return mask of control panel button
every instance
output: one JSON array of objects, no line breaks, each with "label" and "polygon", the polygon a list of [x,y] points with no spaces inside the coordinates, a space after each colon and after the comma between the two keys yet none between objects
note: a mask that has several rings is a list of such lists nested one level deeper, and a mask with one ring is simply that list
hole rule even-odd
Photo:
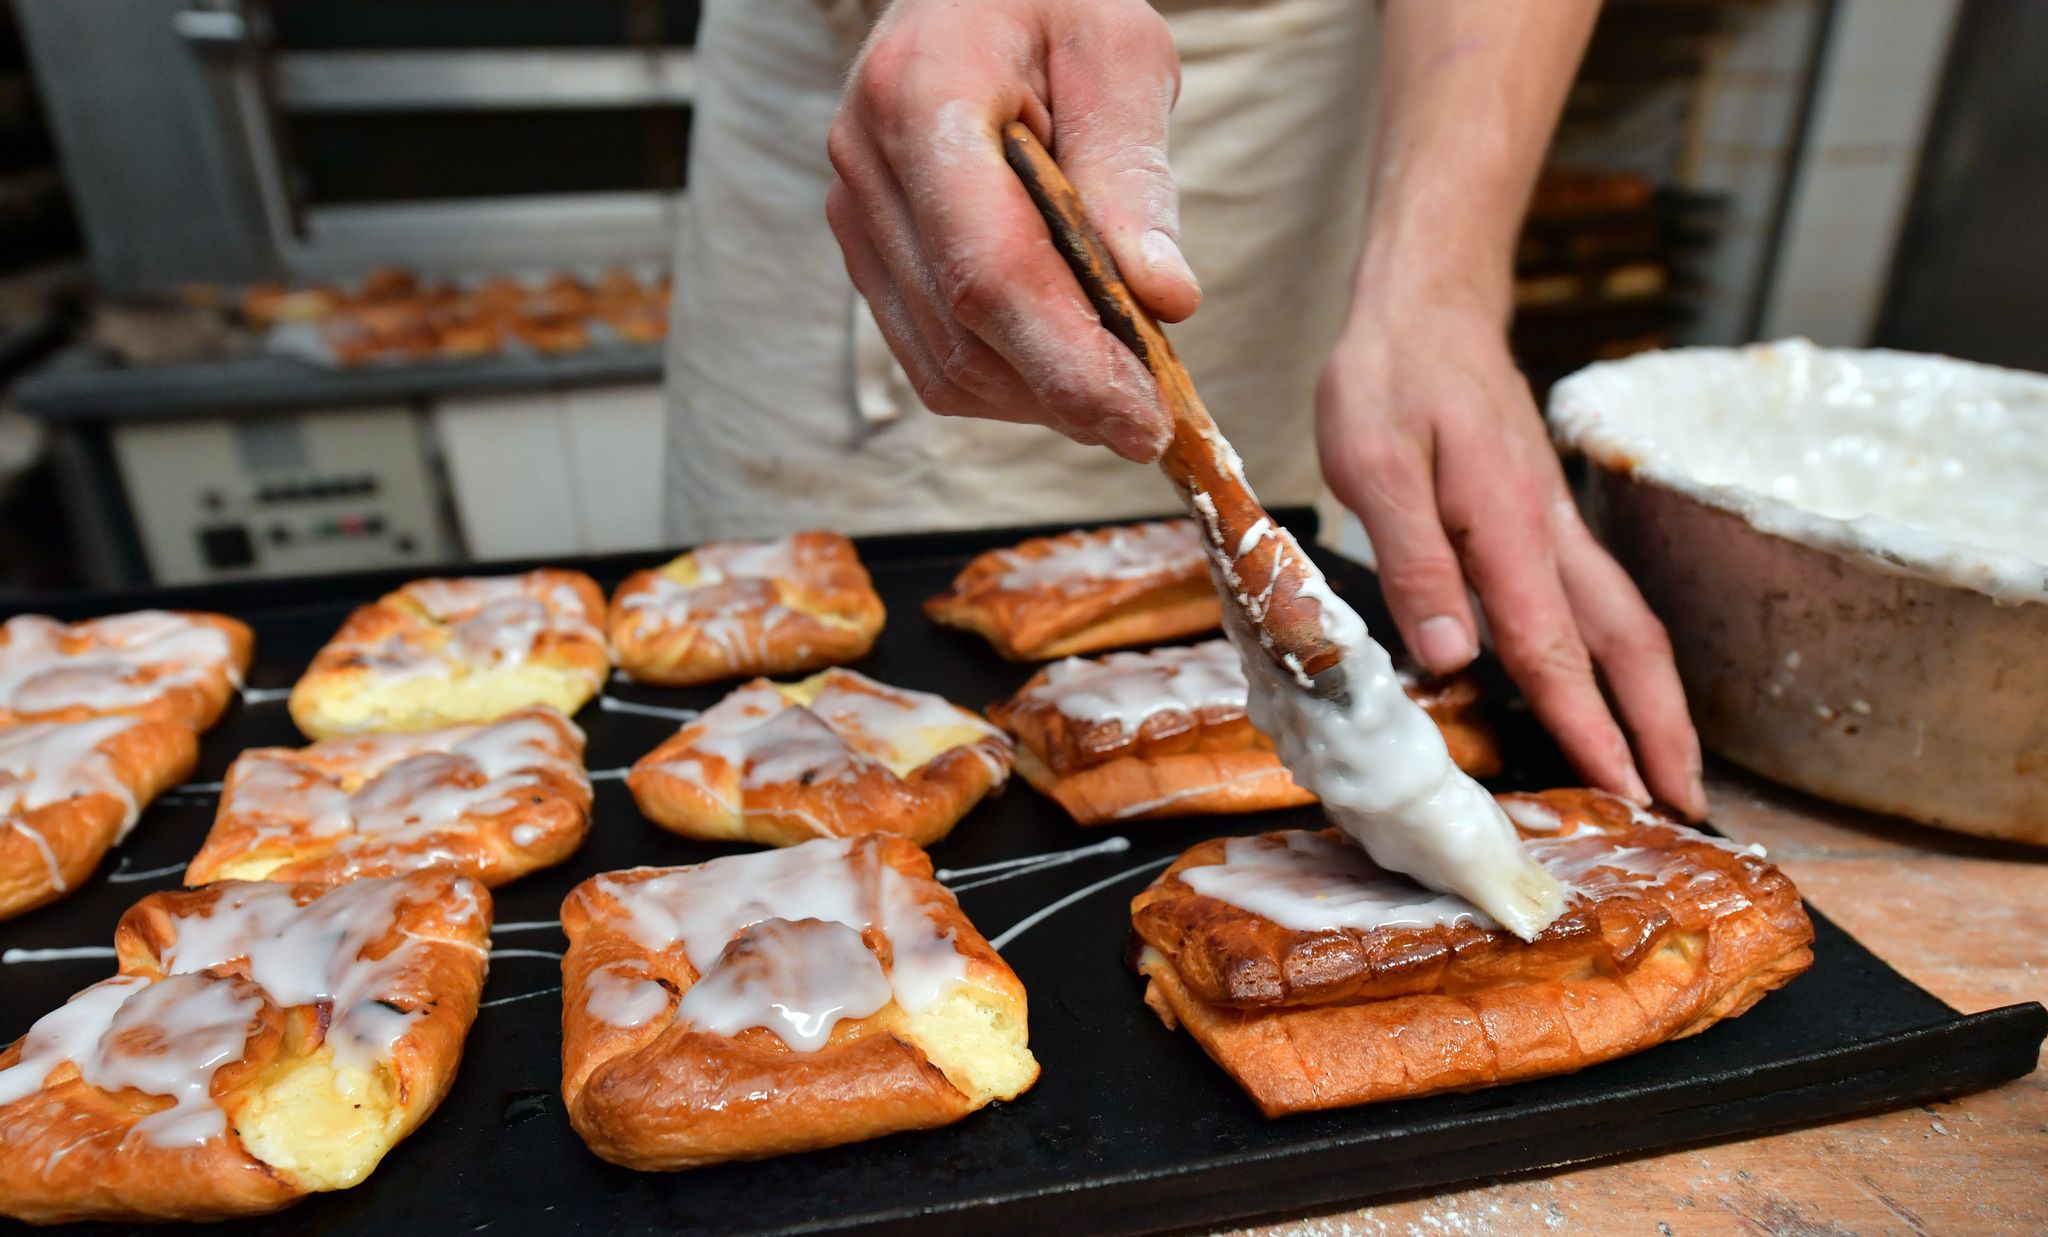
[{"label": "control panel button", "polygon": [[238,524],[210,526],[198,531],[202,556],[209,568],[219,570],[245,568],[255,563],[255,548],[247,526]]}]

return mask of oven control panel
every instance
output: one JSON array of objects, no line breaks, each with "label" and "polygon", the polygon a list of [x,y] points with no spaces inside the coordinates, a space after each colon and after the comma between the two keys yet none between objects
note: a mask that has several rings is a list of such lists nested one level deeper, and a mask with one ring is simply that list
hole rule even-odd
[{"label": "oven control panel", "polygon": [[404,405],[339,410],[120,424],[111,433],[113,449],[153,576],[158,583],[184,583],[236,577],[308,574],[441,561],[455,556],[456,546],[434,483],[424,418]]}]

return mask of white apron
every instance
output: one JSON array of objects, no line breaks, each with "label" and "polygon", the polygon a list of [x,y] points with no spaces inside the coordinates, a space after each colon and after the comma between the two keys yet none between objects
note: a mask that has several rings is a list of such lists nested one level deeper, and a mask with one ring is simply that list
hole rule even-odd
[{"label": "white apron", "polygon": [[[1069,442],[1049,429],[933,415],[921,407],[848,279],[822,209],[831,173],[824,142],[862,27],[844,0],[825,13],[817,0],[710,0],[702,10],[688,196],[678,243],[668,370],[667,534],[679,543],[825,527],[852,533],[1121,518],[1170,510],[1178,503],[1158,470]],[[1183,89],[1172,121],[1169,158],[1181,192],[1182,245],[1205,291],[1201,310],[1170,333],[1215,418],[1239,449],[1259,495],[1273,506],[1314,503],[1321,490],[1312,429],[1315,378],[1343,322],[1362,234],[1371,125],[1374,4],[1360,0],[1160,0],[1182,57]]]}]

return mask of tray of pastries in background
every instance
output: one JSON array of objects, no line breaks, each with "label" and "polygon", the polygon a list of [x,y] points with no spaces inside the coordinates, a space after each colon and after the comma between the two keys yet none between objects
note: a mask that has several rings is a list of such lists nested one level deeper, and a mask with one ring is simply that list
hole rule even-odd
[{"label": "tray of pastries in background", "polygon": [[[808,1229],[1128,1231],[1226,1221],[1810,1121],[1998,1082],[2032,1069],[2048,1019],[2037,1004],[1958,1016],[1808,909],[1770,858],[1654,811],[1581,789],[1490,660],[1452,677],[1402,676],[1459,763],[1496,791],[1529,850],[1573,891],[1565,916],[1530,942],[1375,865],[1327,824],[1245,716],[1245,683],[1185,521],[849,539],[826,530],[670,553],[284,584],[259,582],[66,605],[0,633],[0,1153],[0,1215],[30,1221],[217,1220],[237,1231],[771,1232]],[[1335,589],[1390,634],[1370,573],[1319,550]]]}]

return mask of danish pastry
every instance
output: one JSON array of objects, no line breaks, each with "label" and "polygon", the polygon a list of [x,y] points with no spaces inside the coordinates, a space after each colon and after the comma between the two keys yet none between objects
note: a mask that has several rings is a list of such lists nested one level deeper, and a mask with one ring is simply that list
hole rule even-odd
[{"label": "danish pastry", "polygon": [[656,684],[685,685],[753,675],[796,673],[857,660],[870,650],[884,623],[884,609],[851,541],[837,533],[812,531],[769,542],[729,542],[704,545],[657,569],[633,573],[612,597],[607,629],[619,664],[631,677]]},{"label": "danish pastry", "polygon": [[543,569],[515,576],[417,580],[352,613],[293,688],[288,709],[302,731],[318,740],[369,731],[408,731],[493,719],[532,704],[546,704],[571,715],[601,688],[610,664],[602,632],[603,597],[594,581],[578,572]]},{"label": "danish pastry", "polygon": [[947,591],[926,601],[926,613],[937,622],[981,633],[1006,659],[1041,660],[1118,647],[1164,641],[1211,631],[1221,624],[1221,602],[1211,582],[1202,537],[1192,520],[1174,520],[1070,532],[1027,540],[1012,548],[989,550],[969,562]]},{"label": "danish pastry", "polygon": [[110,848],[135,825],[143,805],[189,775],[197,756],[197,740],[191,729],[166,721],[116,716],[69,722],[37,722],[0,727],[0,921],[61,898],[88,878]]},{"label": "danish pastry", "polygon": [[185,874],[188,886],[224,879],[269,880],[331,884],[434,867],[452,867],[493,887],[564,860],[579,846],[587,831],[592,794],[582,763],[584,736],[575,725],[549,706],[532,706],[491,722],[426,731],[326,740],[301,749],[269,748],[244,751],[229,768],[214,826]]},{"label": "danish pastry", "polygon": [[1026,996],[1020,982],[935,880],[928,857],[901,837],[870,835],[721,858],[690,867],[637,869],[594,877],[572,890],[561,911],[569,948],[563,962],[563,1096],[572,1126],[598,1156],[637,1170],[666,1170],[801,1151],[951,1123],[995,1100],[1010,1100],[1034,1084],[1039,1069],[1027,1046]]},{"label": "danish pastry", "polygon": [[38,615],[17,615],[0,626],[0,723],[27,721],[68,721],[115,714],[142,716],[202,730],[213,725],[240,684],[252,657],[253,636],[246,624],[219,614],[146,610],[66,624]]},{"label": "danish pastry", "polygon": [[1011,764],[1011,743],[995,726],[935,695],[889,687],[850,670],[832,669],[790,685],[757,680],[743,686],[635,763],[626,782],[641,810],[653,821],[683,836],[715,840],[748,840],[782,847],[815,838],[886,831],[926,846],[945,836],[975,803],[1004,784]]},{"label": "danish pastry", "polygon": [[[1081,825],[1176,816],[1251,812],[1311,804],[1315,796],[1295,784],[1268,740],[1247,719],[1248,686],[1238,653],[1226,640],[1214,640],[1191,646],[1066,659],[1043,668],[1014,696],[989,707],[988,717],[1018,742],[1017,767],[1032,785],[1059,803]],[[1468,675],[1432,680],[1403,672],[1406,691],[1432,711],[1459,766],[1481,777],[1499,771],[1490,728],[1476,713],[1478,687]]]},{"label": "danish pastry", "polygon": [[1811,965],[1812,928],[1790,881],[1758,855],[1596,790],[1557,790],[1500,798],[1534,856],[1568,886],[1565,913],[1531,942],[1520,941],[1456,895],[1432,893],[1378,867],[1335,830],[1214,839],[1191,848],[1132,903],[1147,1002],[1169,1027],[1183,1025],[1268,1116],[1480,1087],[1572,1071],[1694,1033],[1743,1011]]},{"label": "danish pastry", "polygon": [[307,1194],[356,1185],[435,1108],[450,1086],[483,982],[491,914],[488,891],[457,872],[432,871],[332,887],[240,882],[149,895],[124,914],[115,934],[118,974],[80,992],[0,1054],[0,1214],[34,1222],[196,1220],[265,1214]]}]

